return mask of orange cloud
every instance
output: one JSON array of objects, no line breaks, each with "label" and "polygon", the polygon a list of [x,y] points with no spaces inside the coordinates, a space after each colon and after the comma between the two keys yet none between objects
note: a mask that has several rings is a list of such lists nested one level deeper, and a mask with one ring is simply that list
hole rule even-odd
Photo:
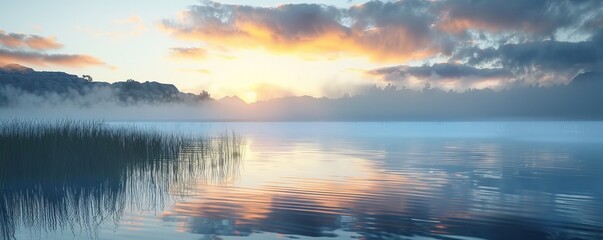
[{"label": "orange cloud", "polygon": [[200,68],[196,69],[181,69],[181,71],[186,72],[193,72],[203,74],[211,74],[211,71],[208,69],[203,68]]},{"label": "orange cloud", "polygon": [[54,37],[46,38],[35,36],[36,37],[31,37],[27,39],[26,43],[30,48],[38,50],[55,49],[61,48],[63,45],[57,42],[55,38]]},{"label": "orange cloud", "polygon": [[171,57],[175,58],[176,59],[202,59],[206,58],[207,54],[207,50],[206,50],[202,48],[171,48],[171,54],[170,52]]},{"label": "orange cloud", "polygon": [[196,72],[204,74],[209,74],[212,72],[206,69],[197,69]]},{"label": "orange cloud", "polygon": [[44,50],[57,49],[62,47],[63,45],[57,42],[54,37],[47,37],[47,38],[36,35],[30,35],[15,33],[7,33],[1,30],[0,31],[0,45],[4,45],[2,46],[13,49],[17,48],[26,47],[36,50]]},{"label": "orange cloud", "polygon": [[521,29],[521,32],[536,33],[544,30],[538,29],[538,26],[532,26],[526,23],[520,23],[516,26],[508,26],[501,24],[503,23],[490,22],[479,19],[460,18],[448,19],[442,21],[437,24],[437,27],[443,31],[454,34],[461,34],[468,30],[479,30],[486,31],[492,33],[500,33],[508,30],[512,28]]},{"label": "orange cloud", "polygon": [[[191,7],[191,9],[180,14],[179,18],[174,20],[165,20],[160,23],[160,28],[176,37],[187,40],[205,42],[211,45],[232,48],[260,48],[280,53],[292,53],[303,56],[324,56],[330,58],[341,56],[364,56],[376,61],[408,61],[433,56],[443,51],[442,46],[432,35],[430,24],[420,12],[413,15],[404,15],[409,7],[402,2],[392,3],[370,2],[347,9],[343,9],[313,4],[291,4],[270,8],[253,7],[206,2],[205,5]],[[393,16],[380,16],[389,12],[394,12]]]},{"label": "orange cloud", "polygon": [[[105,66],[111,68],[115,68],[104,63],[104,62],[92,56],[76,54],[52,54],[44,53],[46,50],[62,48],[62,44],[56,41],[55,37],[43,37],[36,35],[32,35],[16,33],[6,33],[0,29],[0,46],[5,47],[0,49],[0,63],[16,63],[25,65],[46,66],[57,66],[72,67],[76,68],[92,66]],[[30,49],[23,49],[24,47]]]},{"label": "orange cloud", "polygon": [[[442,22],[438,24],[438,28],[442,29],[444,31],[457,34],[463,33],[465,31],[469,29],[489,29],[491,28],[487,26],[489,25],[482,24],[478,22],[474,22],[469,20],[463,19],[454,19],[456,20],[452,20],[442,21]],[[491,30],[495,30],[497,29],[493,29]]]},{"label": "orange cloud", "polygon": [[25,65],[46,66],[50,65],[55,66],[73,67],[76,68],[92,66],[107,66],[104,62],[94,57],[86,55],[53,54],[49,54],[34,52],[16,51],[0,49],[0,62],[9,63],[17,63]]},{"label": "orange cloud", "polygon": [[130,25],[132,26],[132,30],[130,34],[134,36],[137,36],[143,33],[146,29],[146,25],[145,25],[143,20],[140,16],[134,15],[124,19],[116,20],[115,23],[123,25]]}]

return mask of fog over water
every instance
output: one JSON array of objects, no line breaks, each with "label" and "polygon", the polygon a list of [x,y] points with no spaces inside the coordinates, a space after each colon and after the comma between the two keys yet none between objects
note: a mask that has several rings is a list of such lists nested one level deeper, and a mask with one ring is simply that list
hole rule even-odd
[{"label": "fog over water", "polygon": [[[365,239],[596,239],[603,237],[601,219],[603,179],[599,173],[602,168],[603,125],[598,122],[570,122],[342,123],[330,122],[326,123],[154,122],[110,122],[105,127],[120,129],[135,127],[138,140],[123,147],[110,141],[101,147],[85,137],[79,141],[58,143],[64,151],[51,151],[51,142],[24,137],[19,141],[9,140],[4,132],[0,139],[19,147],[5,153],[26,161],[2,160],[0,220],[5,238],[13,234],[18,239],[130,239],[134,238],[155,239],[281,239],[285,237],[300,239],[347,239],[351,237]],[[205,141],[174,141],[162,136],[207,136],[224,136],[225,128],[242,138],[240,148],[227,148],[219,141],[212,143],[213,149],[240,149],[228,159],[207,152]],[[76,167],[63,167],[52,157],[65,162],[83,162]],[[47,156],[45,164],[29,164],[39,156]],[[111,156],[110,164],[95,166],[97,161]],[[36,147],[35,155],[22,155],[20,151]],[[145,144],[157,144],[150,152]]]},{"label": "fog over water", "polygon": [[521,87],[498,91],[488,90],[470,90],[463,92],[444,91],[437,89],[424,89],[420,91],[400,89],[390,86],[384,88],[372,87],[357,95],[333,99],[308,97],[290,97],[274,99],[247,104],[237,97],[228,97],[216,100],[210,99],[190,102],[133,100],[126,102],[121,101],[112,90],[104,88],[94,88],[82,94],[28,93],[15,88],[6,87],[0,90],[7,103],[0,108],[0,116],[4,118],[14,117],[25,118],[29,117],[90,119],[121,120],[149,120],[248,121],[446,121],[521,120],[603,120],[603,110],[598,103],[603,102],[603,97],[600,93],[603,87],[597,75],[578,76],[571,84],[551,87]]}]

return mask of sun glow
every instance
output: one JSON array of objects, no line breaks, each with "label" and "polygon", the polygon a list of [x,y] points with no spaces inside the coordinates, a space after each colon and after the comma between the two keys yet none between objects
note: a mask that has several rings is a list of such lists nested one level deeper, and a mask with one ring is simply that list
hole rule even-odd
[{"label": "sun glow", "polygon": [[[315,58],[309,59],[299,56],[283,53],[281,54],[261,49],[255,49],[232,52],[220,52],[216,50],[210,50],[208,55],[203,59],[195,61],[168,63],[179,69],[197,69],[201,67],[212,74],[202,74],[197,71],[178,71],[178,79],[182,79],[178,86],[183,86],[186,91],[199,92],[203,89],[211,93],[214,98],[236,95],[248,103],[279,97],[308,95],[318,97],[326,96],[331,97],[338,97],[346,92],[351,94],[359,85],[368,83],[362,73],[355,71],[349,71],[350,67],[361,69],[365,69],[367,65],[371,67],[379,66],[364,58],[347,58],[343,59]],[[221,57],[225,54],[232,56],[228,58]],[[182,63],[188,65],[183,67]]]},{"label": "sun glow", "polygon": [[249,92],[247,92],[241,96],[242,100],[246,102],[247,103],[252,103],[257,101],[257,94],[255,92],[251,91]]}]

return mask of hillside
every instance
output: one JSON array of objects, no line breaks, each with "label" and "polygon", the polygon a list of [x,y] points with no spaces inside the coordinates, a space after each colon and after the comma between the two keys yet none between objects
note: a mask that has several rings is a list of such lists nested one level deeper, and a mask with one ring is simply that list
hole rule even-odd
[{"label": "hillside", "polygon": [[15,64],[11,64],[0,67],[0,105],[11,105],[14,101],[13,96],[16,91],[23,95],[46,97],[52,95],[55,99],[76,100],[83,97],[96,96],[98,99],[102,94],[102,99],[108,101],[113,101],[125,105],[138,103],[142,102],[147,103],[171,103],[175,102],[190,103],[195,103],[210,99],[209,95],[205,91],[199,95],[180,92],[174,85],[155,82],[141,82],[130,80],[112,83],[92,81],[91,77],[88,79],[63,72],[56,72],[36,71],[30,68]]}]

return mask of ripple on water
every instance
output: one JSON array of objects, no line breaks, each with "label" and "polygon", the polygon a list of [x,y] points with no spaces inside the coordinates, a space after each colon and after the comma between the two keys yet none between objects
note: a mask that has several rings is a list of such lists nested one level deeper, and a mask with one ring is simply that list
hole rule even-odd
[{"label": "ripple on water", "polygon": [[[353,124],[354,128],[365,126],[372,131],[357,130],[353,136],[345,133],[356,130],[336,125],[321,126],[321,131],[302,131],[313,126],[309,124],[270,126],[249,123],[234,126],[246,139],[244,158],[236,167],[222,165],[237,173],[235,177],[198,178],[182,187],[169,189],[171,197],[160,210],[127,209],[116,225],[107,224],[99,234],[100,239],[170,239],[236,239],[240,238],[259,239],[303,238],[348,239],[597,239],[603,238],[603,180],[601,173],[603,154],[600,143],[542,142],[488,134],[466,136],[429,134],[422,136],[416,131],[398,135],[381,128],[411,129],[403,126],[371,124],[363,125]],[[292,127],[300,128],[292,136],[282,129]],[[68,235],[51,235],[50,239]],[[19,238],[28,236],[21,231]],[[338,128],[330,133],[328,127]],[[146,198],[155,196],[148,192]]]}]

